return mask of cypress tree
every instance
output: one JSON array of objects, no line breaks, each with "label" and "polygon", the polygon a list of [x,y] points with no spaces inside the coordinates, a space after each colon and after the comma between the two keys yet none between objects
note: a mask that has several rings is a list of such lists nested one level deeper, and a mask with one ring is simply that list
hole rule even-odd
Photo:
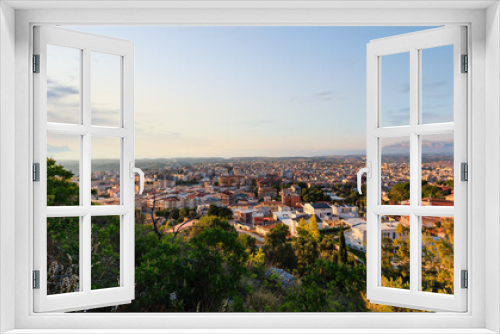
[{"label": "cypress tree", "polygon": [[347,262],[347,250],[346,243],[345,239],[344,232],[343,224],[340,225],[339,236],[339,259],[340,263],[346,264]]}]

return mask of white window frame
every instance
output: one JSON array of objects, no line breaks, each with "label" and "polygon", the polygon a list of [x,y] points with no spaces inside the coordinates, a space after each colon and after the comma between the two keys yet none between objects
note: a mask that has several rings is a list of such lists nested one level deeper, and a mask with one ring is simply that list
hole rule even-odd
[{"label": "white window frame", "polygon": [[[373,40],[367,45],[367,163],[371,169],[367,182],[367,298],[374,303],[428,310],[442,310],[462,312],[467,309],[466,300],[468,290],[461,288],[461,270],[467,270],[467,240],[466,236],[467,220],[467,186],[469,182],[460,180],[461,163],[467,163],[467,73],[462,73],[461,56],[467,54],[466,26],[456,26],[442,27]],[[449,295],[421,291],[422,281],[422,235],[421,220],[423,216],[454,217],[454,294]],[[421,183],[421,135],[452,134],[454,139],[455,206],[449,207],[421,205],[422,188]],[[454,115],[453,122],[429,124],[422,123],[422,50],[438,47],[453,44],[453,85]],[[402,215],[410,217],[410,290],[381,287],[381,217],[385,215]],[[409,125],[403,126],[382,127],[381,96],[382,84],[381,77],[383,56],[408,52],[410,84],[409,99]],[[410,144],[410,205],[382,205],[381,183],[382,139],[393,137],[407,137]]]},{"label": "white window frame", "polygon": [[[445,333],[491,333],[500,331],[499,260],[500,229],[498,225],[500,194],[500,137],[498,133],[500,100],[497,95],[500,88],[500,15],[497,2],[448,1],[418,2],[407,1],[389,4],[383,1],[370,1],[369,10],[365,3],[341,1],[327,3],[277,2],[246,4],[234,3],[226,8],[220,3],[189,4],[146,2],[140,3],[123,2],[123,6],[141,7],[145,10],[125,9],[104,10],[106,6],[118,6],[110,2],[81,2],[74,4],[55,2],[9,2],[0,4],[0,28],[0,38],[1,48],[0,61],[1,77],[0,132],[0,192],[1,236],[0,263],[1,267],[0,290],[2,297],[0,307],[1,331],[16,329],[16,333],[36,333],[38,329],[58,329],[66,333],[85,328],[94,333],[125,330],[129,333],[164,328],[163,332],[181,332],[175,329],[188,328],[195,332],[236,332],[244,328],[270,332],[293,328],[298,332],[339,332],[347,328],[352,332],[414,333],[417,327],[422,332]],[[471,222],[468,232],[469,272],[468,313],[401,314],[195,314],[33,314],[31,279],[32,260],[26,261],[30,256],[33,214],[27,207],[31,207],[32,184],[30,180],[32,148],[32,112],[30,62],[32,39],[32,26],[36,24],[48,24],[83,25],[87,24],[138,25],[162,24],[167,25],[419,25],[466,24],[469,28],[469,50],[471,74],[468,79],[469,128],[470,178],[468,215]],[[35,9],[14,11],[9,5]],[[14,134],[7,127],[15,128],[15,148],[11,145]],[[15,212],[3,210],[11,204],[15,204]],[[488,267],[484,263],[487,249],[490,256]],[[15,203],[10,199],[15,185]],[[141,326],[142,330],[129,330]],[[43,10],[44,6],[53,10]]]},{"label": "white window frame", "polygon": [[[34,217],[34,269],[39,271],[39,289],[34,289],[34,312],[70,311],[129,303],[134,299],[135,275],[134,246],[135,230],[134,185],[135,175],[131,173],[135,163],[134,152],[134,67],[134,45],[129,41],[50,26],[35,26],[34,31],[34,53],[39,56],[39,73],[33,74],[34,86],[34,162],[39,164],[39,181],[33,184]],[[54,45],[71,48],[80,52],[80,71],[81,76],[79,93],[80,105],[80,120],[79,124],[47,123],[47,45]],[[79,217],[79,270],[79,291],[61,294],[47,295],[47,220],[51,217]],[[80,138],[79,162],[80,170],[79,192],[80,206],[57,206],[47,207],[47,134],[62,134]],[[92,82],[91,57],[96,52],[117,56],[120,62],[120,122],[118,127],[92,126],[91,89]],[[119,287],[91,290],[91,269],[92,225],[91,218],[97,216],[120,216]],[[91,190],[92,138],[119,138],[120,205],[91,206]]]}]

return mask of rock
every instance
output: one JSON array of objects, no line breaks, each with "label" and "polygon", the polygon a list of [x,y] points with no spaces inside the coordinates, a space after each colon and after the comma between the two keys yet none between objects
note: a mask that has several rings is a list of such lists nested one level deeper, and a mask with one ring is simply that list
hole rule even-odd
[{"label": "rock", "polygon": [[282,269],[276,268],[270,268],[265,272],[265,276],[268,277],[272,276],[273,274],[278,276],[281,282],[283,288],[287,289],[292,287],[295,285],[294,276],[287,272]]}]

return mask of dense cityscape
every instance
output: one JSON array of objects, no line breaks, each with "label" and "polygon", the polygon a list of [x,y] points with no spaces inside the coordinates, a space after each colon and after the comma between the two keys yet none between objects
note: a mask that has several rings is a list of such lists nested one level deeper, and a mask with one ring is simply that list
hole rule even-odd
[{"label": "dense cityscape", "polygon": [[[308,223],[314,214],[319,230],[337,227],[341,224],[349,225],[349,231],[345,232],[347,245],[365,252],[366,236],[366,223],[364,216],[366,205],[366,196],[358,196],[355,183],[357,171],[365,165],[365,156],[342,157],[259,159],[260,158],[218,159],[203,162],[175,161],[162,162],[162,168],[157,167],[158,161],[142,161],[146,184],[144,193],[136,196],[136,208],[145,215],[145,223],[150,224],[157,218],[159,225],[172,225],[168,217],[157,217],[155,213],[178,211],[185,220],[206,216],[211,205],[230,209],[232,213],[231,221],[240,233],[248,234],[262,241],[267,232],[279,222],[288,226],[292,236],[297,236],[297,228],[302,218]],[[423,192],[422,205],[453,206],[453,190],[449,184],[453,179],[453,164],[451,160],[428,161],[422,165],[422,180],[427,183]],[[409,198],[390,196],[390,192],[397,184],[401,185],[409,181],[409,164],[405,162],[393,162],[391,156],[382,163],[382,204],[409,204]],[[105,205],[115,205],[121,202],[118,170],[99,170],[92,173],[93,202]],[[391,222],[392,217],[385,217],[388,221],[382,226],[387,235],[395,235],[396,225]],[[192,223],[182,226],[188,229]],[[150,215],[154,207],[155,215]],[[425,191],[426,187],[434,192]]]},{"label": "dense cityscape", "polygon": [[[366,197],[358,193],[355,182],[356,172],[365,165],[365,156],[337,156],[333,157],[296,158],[171,159],[145,160],[136,162],[145,172],[145,189],[142,195],[135,195],[135,211],[136,298],[129,304],[91,310],[102,312],[400,312],[416,311],[403,308],[372,304],[366,298]],[[453,219],[449,217],[422,217],[422,291],[453,294]],[[79,291],[78,231],[78,218],[48,218],[48,294],[54,294]],[[409,289],[409,218],[405,216],[381,216],[381,286]],[[118,216],[92,217],[92,289],[119,286],[120,220]],[[452,156],[422,158],[422,205],[453,206],[453,169]],[[409,205],[409,166],[406,158],[399,156],[385,156],[382,160],[381,204]],[[58,162],[48,158],[48,205],[79,205],[78,175],[70,171],[76,162]],[[120,201],[120,178],[117,160],[92,161],[92,205],[118,205]]]}]

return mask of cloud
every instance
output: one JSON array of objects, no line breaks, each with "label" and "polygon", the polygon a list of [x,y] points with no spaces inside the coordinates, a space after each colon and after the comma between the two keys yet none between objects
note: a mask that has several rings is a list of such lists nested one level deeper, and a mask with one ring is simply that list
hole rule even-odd
[{"label": "cloud", "polygon": [[48,81],[47,94],[47,98],[50,99],[58,99],[66,97],[68,97],[68,95],[78,95],[79,91],[78,87],[74,87],[63,85],[57,83],[52,80]]},{"label": "cloud", "polygon": [[50,153],[58,153],[69,152],[72,150],[66,145],[59,146],[48,144],[47,145],[47,151]]},{"label": "cloud", "polygon": [[345,100],[346,98],[339,93],[338,92],[330,91],[324,91],[312,95],[312,98],[323,101],[338,100]]},{"label": "cloud", "polygon": [[409,125],[409,107],[403,107],[395,109],[382,112],[382,122],[383,126],[394,126]]},{"label": "cloud", "polygon": [[448,81],[443,80],[441,81],[434,82],[432,83],[428,83],[424,84],[423,90],[424,89],[433,89],[444,86],[448,84]]},{"label": "cloud", "polygon": [[346,100],[346,97],[339,93],[334,91],[328,90],[312,94],[308,96],[297,97],[290,100],[292,102],[298,102],[319,101],[331,101]]}]

